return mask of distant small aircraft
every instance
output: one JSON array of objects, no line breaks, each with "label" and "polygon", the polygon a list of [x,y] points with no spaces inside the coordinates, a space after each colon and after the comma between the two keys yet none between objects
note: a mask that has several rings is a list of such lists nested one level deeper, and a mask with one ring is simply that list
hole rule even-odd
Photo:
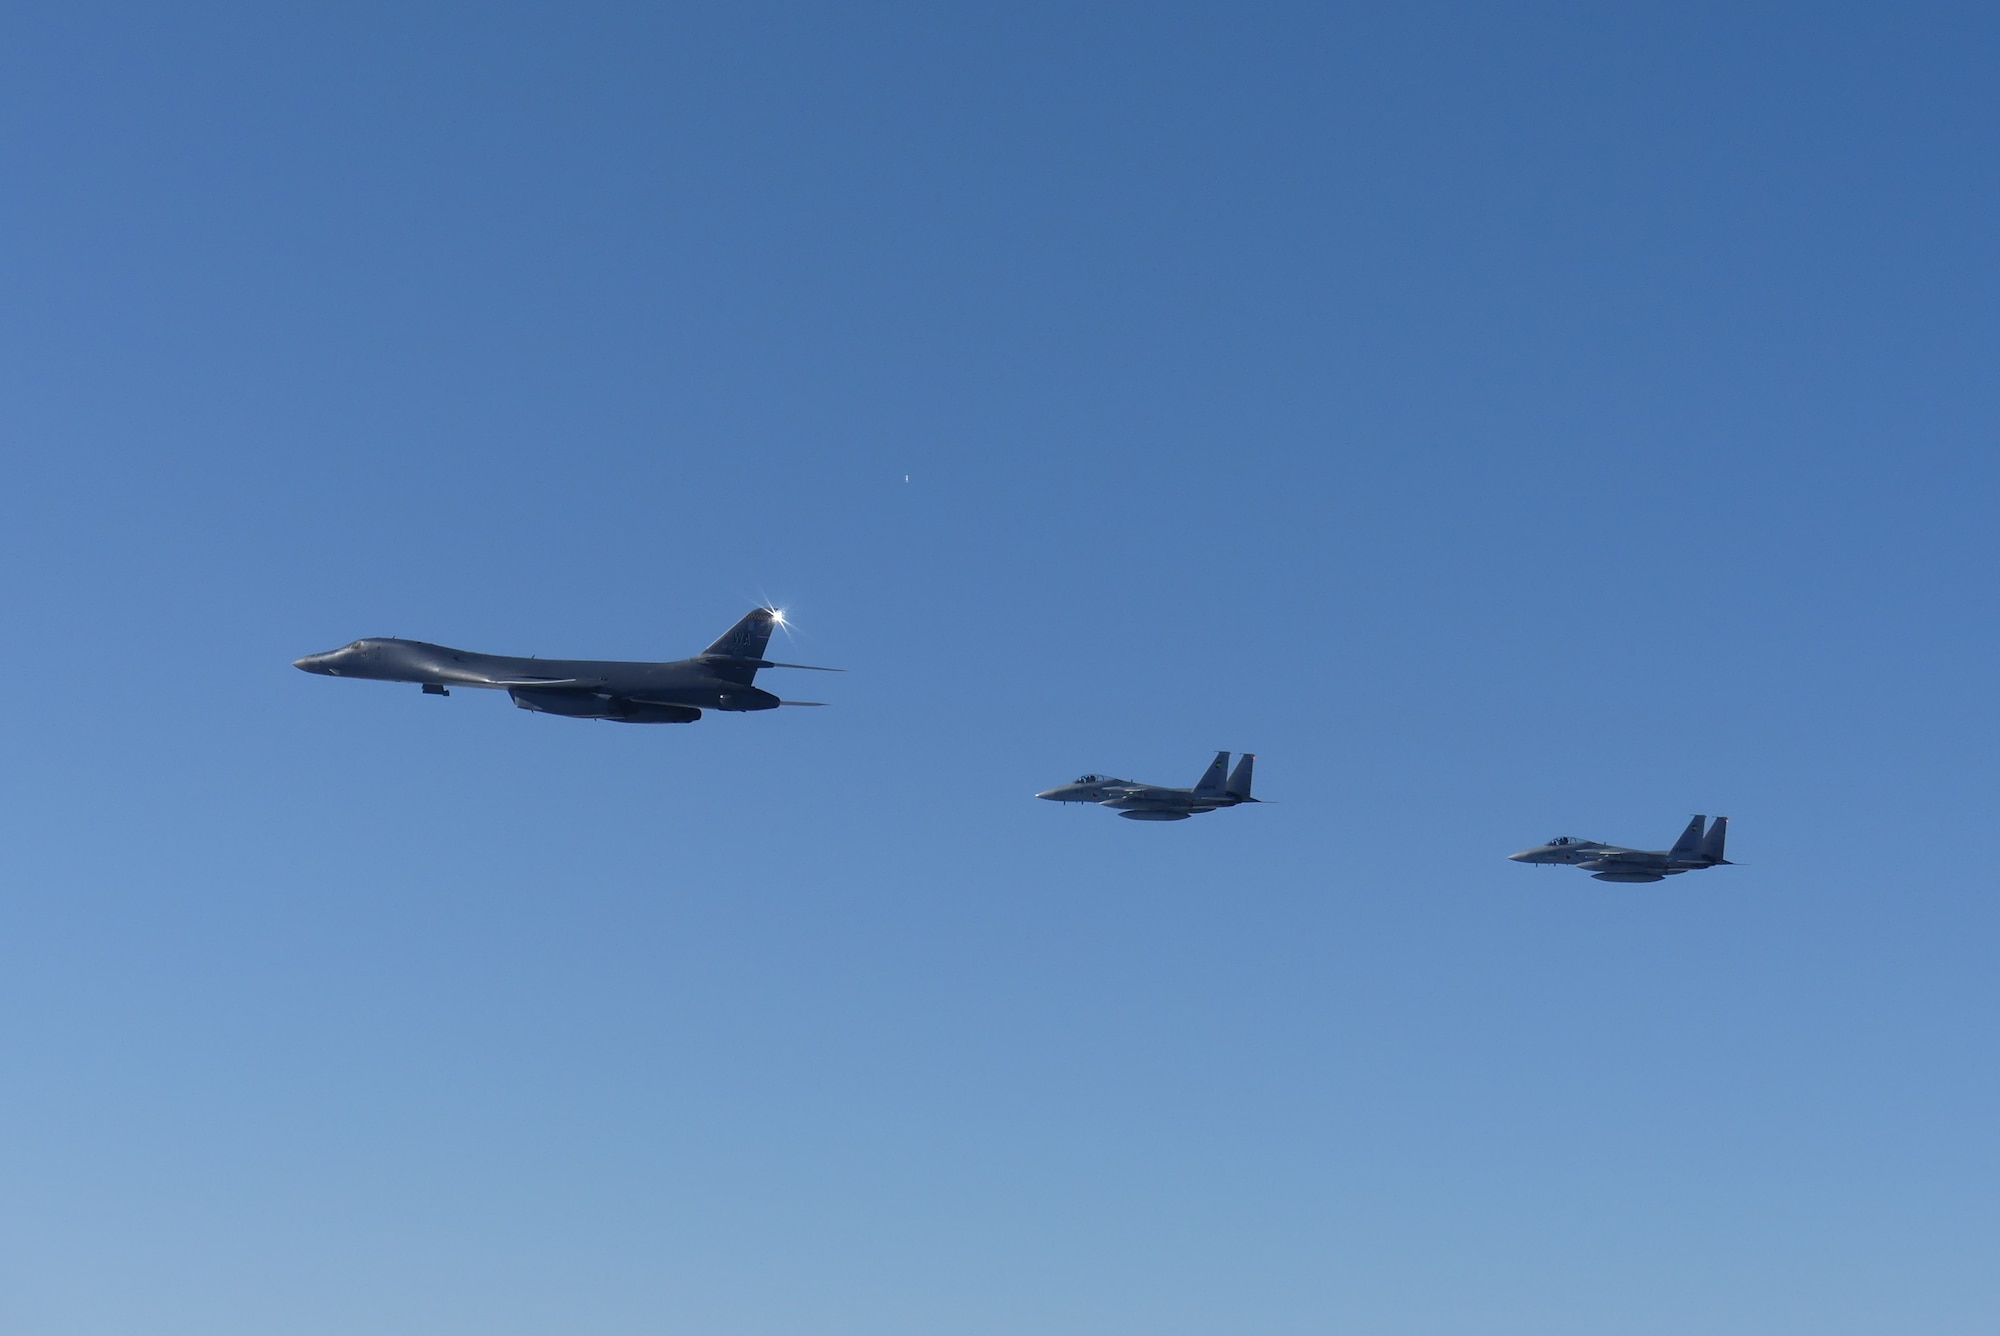
[{"label": "distant small aircraft", "polygon": [[1128,819],[1147,821],[1174,821],[1221,808],[1262,801],[1251,796],[1254,754],[1244,754],[1232,774],[1227,768],[1231,752],[1221,750],[1194,788],[1159,787],[1097,774],[1085,774],[1073,782],[1036,794],[1038,798],[1060,802],[1091,803],[1113,809]]},{"label": "distant small aircraft", "polygon": [[1565,836],[1509,856],[1512,861],[1542,864],[1568,864],[1590,872],[1599,881],[1633,883],[1656,882],[1674,874],[1732,864],[1723,856],[1728,817],[1717,817],[1704,833],[1705,815],[1695,815],[1669,851],[1646,851]]},{"label": "distant small aircraft", "polygon": [[702,653],[686,660],[661,663],[555,659],[481,654],[418,641],[389,638],[362,638],[338,650],[301,657],[293,665],[314,674],[420,684],[424,693],[447,697],[451,686],[506,690],[520,708],[561,716],[633,723],[685,723],[700,720],[703,708],[736,712],[764,710],[784,705],[817,706],[822,702],[786,701],[752,685],[759,668],[795,668],[822,671],[845,671],[769,661],[762,657],[773,629],[785,625],[782,612],[765,606],[751,611]]}]

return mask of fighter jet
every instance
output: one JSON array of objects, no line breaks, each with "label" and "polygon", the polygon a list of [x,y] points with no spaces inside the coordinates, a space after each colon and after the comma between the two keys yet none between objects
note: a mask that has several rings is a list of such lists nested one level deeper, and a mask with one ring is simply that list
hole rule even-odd
[{"label": "fighter jet", "polygon": [[1227,769],[1231,752],[1221,750],[1194,788],[1159,787],[1097,774],[1084,774],[1073,782],[1036,794],[1038,798],[1059,802],[1092,803],[1118,811],[1119,816],[1139,821],[1176,821],[1221,808],[1262,801],[1251,796],[1254,754],[1244,754],[1232,773]]},{"label": "fighter jet", "polygon": [[782,612],[765,606],[752,611],[693,659],[660,663],[581,660],[556,660],[475,653],[419,641],[370,637],[329,652],[301,657],[293,665],[314,674],[420,684],[425,694],[449,696],[451,686],[506,690],[519,708],[560,716],[631,723],[690,723],[701,718],[703,709],[737,712],[764,710],[784,705],[817,706],[823,702],[787,701],[752,685],[760,668],[795,668],[826,672],[844,670],[769,661],[762,657],[773,629],[785,625]]},{"label": "fighter jet", "polygon": [[1595,879],[1610,882],[1635,883],[1656,882],[1674,874],[1731,864],[1723,855],[1728,817],[1717,817],[1704,833],[1705,815],[1696,815],[1668,851],[1646,851],[1565,836],[1509,856],[1512,861],[1542,864],[1569,864],[1590,872]]}]

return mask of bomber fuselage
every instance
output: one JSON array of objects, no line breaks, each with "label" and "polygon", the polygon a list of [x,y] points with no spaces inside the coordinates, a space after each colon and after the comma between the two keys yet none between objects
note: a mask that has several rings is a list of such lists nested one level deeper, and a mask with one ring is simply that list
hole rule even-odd
[{"label": "bomber fuselage", "polygon": [[425,642],[390,638],[364,638],[334,651],[302,657],[294,665],[305,671],[331,676],[420,684],[428,688],[466,687],[509,691],[524,708],[582,717],[625,718],[620,703],[729,711],[775,709],[780,698],[751,684],[754,668],[745,663],[705,656],[680,661],[652,662],[549,659],[478,653]]}]

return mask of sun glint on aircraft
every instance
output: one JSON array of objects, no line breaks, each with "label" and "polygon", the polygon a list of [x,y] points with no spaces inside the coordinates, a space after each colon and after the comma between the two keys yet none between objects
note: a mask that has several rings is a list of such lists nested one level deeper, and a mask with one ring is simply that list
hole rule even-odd
[{"label": "sun glint on aircraft", "polygon": [[845,670],[769,661],[762,656],[774,629],[785,625],[782,612],[766,607],[754,609],[697,656],[679,661],[649,662],[547,659],[477,653],[419,641],[368,637],[331,652],[304,656],[293,663],[302,670],[320,675],[419,684],[425,694],[448,696],[452,686],[507,691],[519,708],[559,716],[631,723],[689,723],[701,718],[703,709],[737,712],[765,710],[783,705],[818,706],[823,702],[786,701],[753,685],[759,668],[791,668],[833,672]]}]

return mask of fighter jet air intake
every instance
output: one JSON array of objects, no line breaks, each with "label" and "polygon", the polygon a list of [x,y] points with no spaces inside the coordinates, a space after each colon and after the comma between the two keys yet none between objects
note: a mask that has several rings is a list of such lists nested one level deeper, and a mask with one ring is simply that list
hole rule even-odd
[{"label": "fighter jet air intake", "polygon": [[1261,801],[1250,796],[1254,755],[1245,753],[1232,772],[1227,769],[1231,752],[1221,750],[1194,788],[1159,787],[1097,774],[1084,774],[1073,782],[1036,794],[1039,798],[1059,802],[1092,803],[1118,811],[1120,816],[1140,821],[1176,821],[1217,809]]},{"label": "fighter jet air intake", "polygon": [[760,668],[795,668],[826,672],[845,670],[769,661],[762,656],[774,628],[785,625],[782,612],[765,606],[752,610],[698,656],[669,663],[553,659],[481,654],[423,642],[391,638],[366,638],[329,652],[301,657],[294,666],[321,675],[420,684],[424,693],[447,697],[452,686],[506,690],[519,708],[560,716],[632,723],[688,723],[700,719],[703,709],[737,712],[764,710],[784,705],[817,706],[823,702],[787,701],[752,684]]},{"label": "fighter jet air intake", "polygon": [[1633,883],[1656,882],[1675,874],[1730,864],[1724,856],[1728,817],[1717,817],[1704,833],[1705,815],[1696,815],[1668,851],[1639,850],[1566,836],[1558,837],[1544,844],[1508,856],[1512,861],[1541,864],[1568,864],[1588,871],[1599,881]]}]

